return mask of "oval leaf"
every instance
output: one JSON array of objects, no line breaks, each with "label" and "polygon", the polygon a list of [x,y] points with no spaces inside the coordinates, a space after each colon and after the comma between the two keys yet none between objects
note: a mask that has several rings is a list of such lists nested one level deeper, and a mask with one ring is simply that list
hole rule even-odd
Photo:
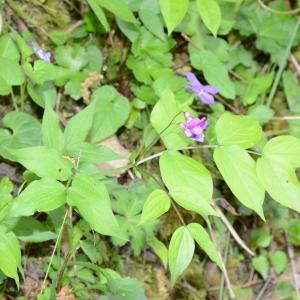
[{"label": "oval leaf", "polygon": [[269,270],[269,263],[266,257],[264,256],[257,256],[259,257],[254,257],[252,260],[252,264],[254,268],[262,277],[265,281],[267,279]]},{"label": "oval leaf", "polygon": [[165,191],[159,189],[152,192],[147,199],[144,205],[142,213],[141,220],[139,224],[142,224],[148,221],[152,221],[156,219],[169,210],[171,203],[171,201],[168,195]]},{"label": "oval leaf", "polygon": [[224,146],[231,145],[237,145],[245,149],[253,147],[261,138],[262,134],[262,130],[261,127],[257,121],[251,117],[247,116],[237,116],[230,113],[224,113],[217,122],[215,127],[217,139],[219,144]]},{"label": "oval leaf", "polygon": [[263,208],[262,210],[265,193],[264,189],[256,174],[256,166],[255,162],[247,152],[247,151],[238,146],[224,146],[222,147],[218,147],[214,152],[214,160],[222,176],[234,195],[235,195],[240,202],[247,207],[252,209],[264,220]]},{"label": "oval leaf", "polygon": [[278,137],[273,138],[264,146],[263,151],[263,155],[265,156],[277,158],[282,158],[288,161],[295,168],[296,168],[300,167],[300,139],[297,138],[292,136],[280,136]]},{"label": "oval leaf", "polygon": [[214,0],[197,0],[197,7],[200,15],[203,21],[207,28],[211,31],[214,36],[216,36],[219,26],[220,28],[221,22],[221,11],[218,3]]},{"label": "oval leaf", "polygon": [[102,182],[96,180],[91,177],[83,175],[76,175],[72,183],[72,186],[68,189],[67,200],[68,204],[72,206],[77,208],[84,220],[88,222],[91,228],[104,235],[118,236],[119,226],[115,217],[112,210],[109,195],[105,186]]},{"label": "oval leaf", "polygon": [[200,224],[196,223],[192,223],[187,226],[192,236],[201,249],[208,255],[210,259],[216,263],[221,269],[223,269],[222,262],[215,246],[212,242],[207,232],[206,231]]},{"label": "oval leaf", "polygon": [[55,149],[42,146],[37,147],[31,147],[14,150],[9,148],[9,152],[13,155],[15,160],[34,173],[40,177],[44,177],[51,178],[63,181],[67,180],[71,176],[72,172],[72,164],[61,156],[59,154]]},{"label": "oval leaf", "polygon": [[190,263],[192,259],[194,252],[195,245],[192,237],[189,231],[186,227],[179,227],[173,234],[170,243],[169,247],[168,256],[168,261],[171,274],[171,284],[173,287],[177,279],[186,269]]},{"label": "oval leaf", "polygon": [[21,252],[19,243],[14,233],[10,232],[7,233],[3,227],[1,227],[0,234],[0,268],[3,273],[7,276],[14,279],[16,283],[18,288],[19,288],[18,268],[21,269]]},{"label": "oval leaf", "polygon": [[207,82],[211,85],[216,86],[220,90],[220,94],[229,99],[235,99],[235,89],[234,85],[229,76],[226,67],[212,51],[205,50],[203,51],[192,51],[190,54],[191,63],[193,67],[203,72],[205,78]]},{"label": "oval leaf", "polygon": [[26,188],[14,201],[10,211],[9,216],[12,217],[26,216],[33,215],[35,211],[42,212],[47,212],[55,209],[63,205],[66,201],[66,189],[64,185],[57,181],[53,179],[48,178],[44,178],[40,180],[36,180],[29,184]]},{"label": "oval leaf", "polygon": [[169,34],[173,31],[175,27],[179,25],[184,17],[188,9],[189,4],[189,0],[160,0],[160,4],[161,12],[165,21],[168,31]]},{"label": "oval leaf", "polygon": [[212,200],[213,185],[211,176],[208,170],[199,162],[189,157],[183,155],[177,152],[171,152],[169,153],[164,153],[161,157],[159,163],[162,178],[169,191],[169,193],[177,203],[186,209],[205,215],[217,215],[210,204]]},{"label": "oval leaf", "polygon": [[49,148],[53,148],[61,152],[63,151],[64,143],[64,137],[62,131],[60,127],[60,123],[59,119],[57,115],[53,110],[50,104],[46,103],[43,117],[42,126],[42,132],[43,144]]},{"label": "oval leaf", "polygon": [[271,157],[263,157],[258,159],[257,164],[257,174],[264,187],[266,190],[274,200],[285,206],[300,212],[300,185],[294,170],[290,164],[290,163],[283,159]]}]

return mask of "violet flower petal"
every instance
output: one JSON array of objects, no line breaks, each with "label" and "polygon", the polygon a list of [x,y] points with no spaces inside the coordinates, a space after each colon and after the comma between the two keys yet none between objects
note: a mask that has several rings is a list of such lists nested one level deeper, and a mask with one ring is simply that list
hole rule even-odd
[{"label": "violet flower petal", "polygon": [[197,78],[192,72],[186,72],[185,75],[188,80],[192,85],[193,87],[198,88],[202,88],[203,86]]},{"label": "violet flower petal", "polygon": [[209,85],[205,85],[204,87],[203,85],[203,90],[208,93],[211,94],[215,94],[219,93],[219,89],[216,87]]},{"label": "violet flower petal", "polygon": [[215,103],[214,97],[208,93],[201,91],[203,92],[198,93],[198,96],[203,103],[206,104],[210,105]]}]

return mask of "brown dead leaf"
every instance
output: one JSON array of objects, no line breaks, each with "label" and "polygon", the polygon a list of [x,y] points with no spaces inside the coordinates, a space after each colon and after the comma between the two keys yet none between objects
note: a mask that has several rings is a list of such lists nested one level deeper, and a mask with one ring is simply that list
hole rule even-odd
[{"label": "brown dead leaf", "polygon": [[69,285],[65,285],[67,286],[62,287],[60,291],[57,295],[56,300],[76,300],[76,299],[72,291],[72,289]]},{"label": "brown dead leaf", "polygon": [[[126,159],[116,160],[98,164],[98,167],[102,170],[116,169],[121,168],[125,166],[129,163],[129,160],[130,152],[125,148],[121,145],[116,135],[112,136],[97,144],[97,145],[101,145],[106,147],[110,149],[114,152],[124,157],[126,157]],[[111,176],[120,177],[121,174],[124,173],[124,170],[116,170],[109,174]]]}]

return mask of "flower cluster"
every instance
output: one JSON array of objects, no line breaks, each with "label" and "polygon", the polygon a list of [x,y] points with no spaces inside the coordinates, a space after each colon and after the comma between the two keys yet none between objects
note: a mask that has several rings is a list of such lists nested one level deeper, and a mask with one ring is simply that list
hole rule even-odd
[{"label": "flower cluster", "polygon": [[[197,94],[197,95],[203,104],[211,105],[215,103],[214,96],[216,94],[219,92],[218,88],[210,85],[203,85],[192,72],[187,72],[185,75],[191,85],[186,85],[185,88],[189,91]],[[184,115],[186,122],[179,125],[184,129],[186,136],[195,141],[199,142],[203,142],[205,137],[204,132],[207,127],[208,127],[208,123],[205,117],[201,118],[195,117],[197,118],[193,118],[188,112],[185,112]]]},{"label": "flower cluster", "polygon": [[184,114],[186,120],[186,124],[181,123],[180,126],[184,129],[186,136],[198,142],[203,142],[204,140],[204,130],[208,127],[208,123],[205,117],[201,118],[192,118],[190,114],[186,111]]}]

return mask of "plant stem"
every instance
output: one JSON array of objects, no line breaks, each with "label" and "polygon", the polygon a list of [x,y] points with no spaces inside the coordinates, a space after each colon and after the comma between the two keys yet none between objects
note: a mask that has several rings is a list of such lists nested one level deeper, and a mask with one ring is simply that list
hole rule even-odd
[{"label": "plant stem", "polygon": [[45,288],[46,281],[52,264],[55,253],[61,238],[64,227],[68,214],[68,210],[67,210],[64,216],[64,218],[59,231],[58,236],[56,240],[56,242],[53,250],[51,256],[46,273],[43,281],[41,290],[40,294],[42,294]]},{"label": "plant stem", "polygon": [[16,98],[13,91],[13,89],[11,86],[11,95],[13,103],[13,105],[16,111],[19,111]]},{"label": "plant stem", "polygon": [[222,263],[223,267],[223,272],[225,280],[228,290],[230,299],[234,299],[235,298],[235,294],[232,288],[232,286],[229,278],[228,275],[225,264],[224,263],[222,256],[217,246],[217,244],[213,231],[211,224],[208,217],[206,219],[209,230],[211,237],[212,240],[217,250],[217,252]]},{"label": "plant stem", "polygon": [[277,73],[270,92],[269,96],[267,100],[267,106],[269,106],[270,107],[272,103],[274,97],[282,75],[284,69],[286,65],[287,61],[289,57],[292,46],[297,34],[299,28],[300,22],[300,18],[298,18],[296,25],[294,28],[294,30],[291,35],[288,45],[287,45],[285,53],[282,59]]},{"label": "plant stem", "polygon": [[204,148],[215,148],[219,146],[217,145],[202,145],[200,146],[195,146],[185,147],[169,149],[165,150],[150,156],[137,162],[136,161],[136,166],[138,166],[148,161],[161,156],[163,154],[169,152],[179,151],[184,150],[188,150]]}]

